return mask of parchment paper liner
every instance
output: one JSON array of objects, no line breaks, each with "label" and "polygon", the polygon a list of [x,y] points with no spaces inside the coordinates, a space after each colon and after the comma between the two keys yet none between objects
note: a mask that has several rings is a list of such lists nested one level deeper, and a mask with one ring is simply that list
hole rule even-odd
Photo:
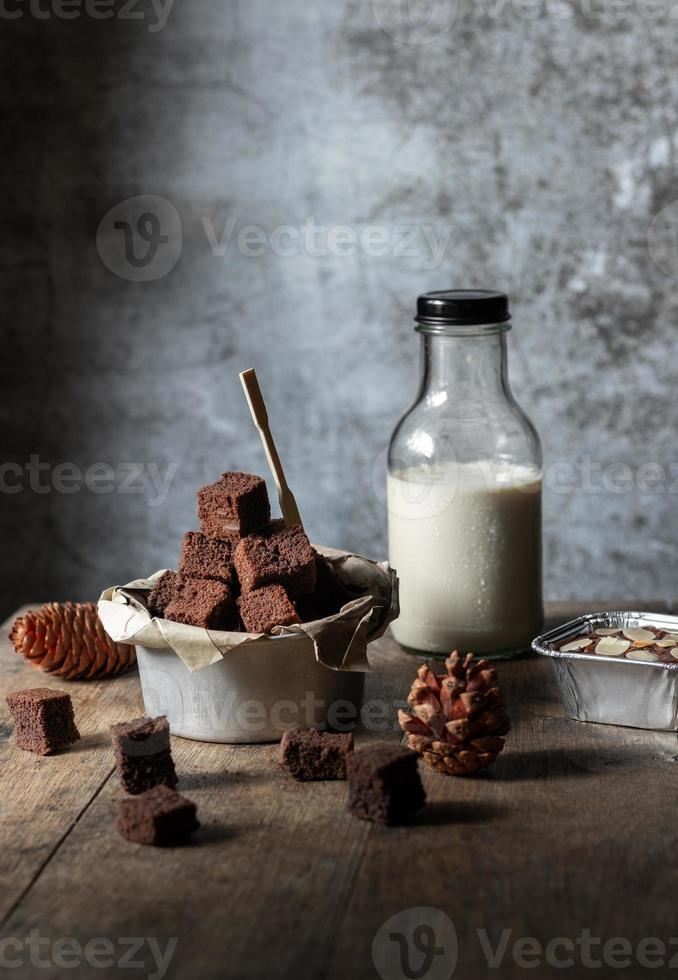
[{"label": "parchment paper liner", "polygon": [[350,671],[369,671],[369,665],[365,651],[366,644],[382,635],[388,625],[399,613],[397,576],[386,562],[378,563],[364,557],[324,547],[315,546],[329,561],[341,582],[351,590],[364,594],[345,605],[339,613],[323,619],[298,625],[274,628],[274,636],[236,632],[212,631],[150,616],[146,608],[146,596],[164,570],[159,570],[147,579],[139,579],[122,586],[110,587],[103,592],[98,603],[98,613],[106,632],[116,642],[136,644],[152,649],[171,648],[192,673],[218,661],[238,646],[263,639],[274,643],[286,635],[306,634],[313,643],[317,661],[330,669]]}]

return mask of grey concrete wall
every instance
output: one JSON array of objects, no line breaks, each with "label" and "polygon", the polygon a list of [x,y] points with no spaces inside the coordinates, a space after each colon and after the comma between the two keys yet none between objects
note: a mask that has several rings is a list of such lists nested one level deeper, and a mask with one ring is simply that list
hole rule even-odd
[{"label": "grey concrete wall", "polygon": [[[194,488],[227,468],[266,469],[237,381],[238,370],[256,365],[269,403],[275,434],[309,531],[314,539],[377,556],[385,555],[385,513],[380,493],[383,453],[392,427],[415,390],[418,359],[411,319],[415,296],[423,290],[470,284],[503,288],[516,308],[510,360],[515,393],[542,432],[548,469],[545,515],[547,597],[673,596],[678,549],[676,343],[678,260],[670,204],[678,194],[675,165],[678,112],[675,3],[622,0],[386,2],[286,0],[177,0],[172,7],[67,8],[8,1],[0,14],[3,214],[0,259],[3,310],[2,407],[4,482],[0,496],[4,609],[34,599],[95,597],[103,586],[174,563],[181,532],[194,524]],[[128,463],[145,467],[142,493],[121,492]],[[151,212],[170,239],[153,250]],[[360,237],[371,225],[381,228],[353,249],[340,225]],[[130,264],[116,219],[135,233]],[[173,472],[168,494],[154,492],[153,476]],[[32,454],[48,469],[25,471]],[[578,472],[552,469],[564,461]]]}]

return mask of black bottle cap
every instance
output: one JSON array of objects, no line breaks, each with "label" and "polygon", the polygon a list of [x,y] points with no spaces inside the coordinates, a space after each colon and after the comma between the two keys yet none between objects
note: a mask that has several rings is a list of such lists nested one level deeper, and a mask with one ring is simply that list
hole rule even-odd
[{"label": "black bottle cap", "polygon": [[510,317],[508,295],[490,290],[475,290],[453,289],[449,290],[429,292],[418,297],[416,322],[433,326],[493,324],[508,321]]}]

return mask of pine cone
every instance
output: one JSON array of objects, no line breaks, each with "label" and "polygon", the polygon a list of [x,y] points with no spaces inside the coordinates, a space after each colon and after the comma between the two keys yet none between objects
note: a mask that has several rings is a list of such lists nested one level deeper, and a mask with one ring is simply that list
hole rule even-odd
[{"label": "pine cone", "polygon": [[414,717],[401,709],[398,713],[399,724],[408,735],[408,745],[420,754],[430,767],[440,772],[453,775],[471,774],[492,763],[505,745],[502,736],[509,732],[510,725],[501,691],[495,684],[495,673],[486,660],[475,661],[472,653],[463,658],[455,650],[446,661],[447,675],[437,676],[426,663],[419,668],[418,677],[412,684],[408,702],[414,712]]},{"label": "pine cone", "polygon": [[9,636],[16,652],[24,656],[29,664],[48,673],[52,673],[71,680],[83,680],[107,678],[133,668],[136,663],[136,652],[134,646],[115,643],[108,637],[97,615],[97,606],[93,603],[46,603],[37,611],[31,610],[16,620]]}]

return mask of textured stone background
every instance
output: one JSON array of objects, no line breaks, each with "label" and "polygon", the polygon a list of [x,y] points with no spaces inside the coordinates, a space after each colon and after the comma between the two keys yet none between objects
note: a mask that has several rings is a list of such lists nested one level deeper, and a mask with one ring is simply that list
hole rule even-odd
[{"label": "textured stone background", "polygon": [[[650,258],[646,233],[651,220],[678,195],[675,172],[678,77],[675,66],[677,6],[674,2],[483,0],[407,3],[360,0],[316,4],[303,0],[176,0],[163,30],[149,3],[107,20],[35,16],[18,0],[19,18],[0,17],[3,215],[0,259],[3,311],[2,406],[4,459],[23,467],[33,453],[51,467],[39,477],[49,487],[57,464],[122,466],[133,461],[147,466],[145,493],[34,492],[25,473],[3,469],[2,550],[4,610],[29,599],[96,597],[103,586],[174,563],[182,530],[194,525],[194,488],[229,467],[265,471],[265,461],[241,394],[236,372],[255,365],[266,393],[279,446],[310,533],[317,540],[378,556],[385,555],[385,514],[381,491],[382,458],[392,426],[415,391],[418,359],[411,319],[415,297],[421,290],[471,284],[503,288],[511,294],[516,315],[510,353],[514,391],[542,433],[547,464],[584,461],[607,469],[556,491],[563,474],[550,468],[545,506],[546,595],[553,597],[673,596],[678,546],[676,344],[678,260],[669,221],[658,228],[661,271]],[[184,231],[157,252],[182,253],[171,272],[145,283],[118,277],[106,266],[124,261],[121,233],[99,223],[118,202],[143,194],[167,199],[157,212],[162,224],[176,207]],[[340,254],[341,242],[318,256],[301,247],[284,256],[269,236],[282,224],[300,228],[309,218],[324,227],[410,227],[417,234],[406,254]],[[266,230],[263,255],[211,247],[205,224],[218,239],[228,219]],[[148,466],[177,466],[168,496],[159,506],[148,480]],[[645,486],[647,462],[665,467],[665,484]],[[426,243],[424,226],[446,247],[436,261]]]}]

